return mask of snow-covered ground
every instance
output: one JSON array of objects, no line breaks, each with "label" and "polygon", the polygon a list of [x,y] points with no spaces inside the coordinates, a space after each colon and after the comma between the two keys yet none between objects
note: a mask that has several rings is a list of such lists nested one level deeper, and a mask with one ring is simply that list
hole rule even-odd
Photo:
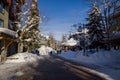
[{"label": "snow-covered ground", "polygon": [[35,55],[36,54],[28,53],[18,53],[14,55],[9,57],[8,58],[6,62],[4,64],[0,65],[0,80],[14,80],[14,76],[19,76],[24,75],[24,73],[19,71],[16,70],[18,70],[23,66],[24,66],[33,62],[35,62],[41,59],[43,59],[43,57]]},{"label": "snow-covered ground", "polygon": [[8,58],[6,62],[7,63],[21,63],[22,62],[27,63],[39,60],[40,59],[42,59],[42,57],[36,55],[31,53],[18,53],[14,55],[9,57]]},{"label": "snow-covered ground", "polygon": [[[29,53],[25,52],[26,53],[18,53],[9,57],[7,57],[7,59],[5,63],[1,65],[0,66],[0,80],[14,80],[14,76],[20,76],[25,74],[20,70],[19,71],[20,68],[28,65],[28,64],[32,64],[33,61],[34,63],[42,59],[45,59],[41,56],[37,56],[39,55],[33,53]],[[42,47],[37,50],[39,50],[39,54],[42,55],[49,55],[50,52],[53,51],[51,52],[56,53],[55,50],[49,47],[45,46],[40,46]]]},{"label": "snow-covered ground", "polygon": [[86,52],[90,55],[89,56],[85,56],[83,55],[83,51],[79,51],[73,52],[75,51],[70,51],[64,52],[64,51],[60,54],[59,55],[59,56],[69,60],[75,61],[76,62],[90,67],[98,71],[106,74],[113,78],[115,80],[119,80],[120,78],[120,59],[119,61],[120,57],[120,50],[113,50],[109,51],[101,50],[98,52],[93,53],[95,54],[90,54],[90,52]]},{"label": "snow-covered ground", "polygon": [[[97,71],[108,75],[114,79],[115,80],[119,80],[120,76],[120,50],[113,50],[109,51],[101,50],[98,52],[94,52],[94,54],[90,52],[87,51],[88,56],[84,56],[83,53],[83,51],[68,51],[66,52],[62,51],[61,54],[59,54],[57,55],[66,59],[71,60],[76,62],[90,67]],[[18,69],[24,65],[28,64],[32,62],[38,61],[39,60],[44,58],[40,56],[35,55],[37,54],[25,53],[18,53],[12,56],[8,57],[8,60],[4,63],[6,64],[0,65],[0,80],[10,80],[11,78],[11,77],[24,75],[24,73],[16,70]],[[42,55],[49,55],[50,52],[56,53],[56,51],[55,50],[51,48],[46,46],[42,46],[42,47],[38,49],[41,56]]]}]

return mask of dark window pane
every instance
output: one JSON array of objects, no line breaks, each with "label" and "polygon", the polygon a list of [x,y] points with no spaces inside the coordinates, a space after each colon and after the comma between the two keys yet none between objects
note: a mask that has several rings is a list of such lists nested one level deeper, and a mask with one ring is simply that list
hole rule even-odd
[{"label": "dark window pane", "polygon": [[4,26],[4,22],[1,18],[0,20],[0,27],[3,27]]}]

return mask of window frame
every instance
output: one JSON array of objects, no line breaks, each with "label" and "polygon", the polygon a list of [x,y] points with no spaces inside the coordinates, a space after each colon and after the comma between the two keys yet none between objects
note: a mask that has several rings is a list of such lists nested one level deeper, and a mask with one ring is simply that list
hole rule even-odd
[{"label": "window frame", "polygon": [[0,28],[4,27],[4,21],[4,20],[0,18],[0,22],[3,22],[3,23],[2,27],[0,24]]}]

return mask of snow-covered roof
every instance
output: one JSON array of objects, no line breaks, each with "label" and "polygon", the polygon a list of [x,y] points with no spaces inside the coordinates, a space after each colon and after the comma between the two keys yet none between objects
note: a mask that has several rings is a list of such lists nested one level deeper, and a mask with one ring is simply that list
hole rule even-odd
[{"label": "snow-covered roof", "polygon": [[14,31],[6,28],[0,28],[0,36],[1,34],[15,38],[19,37],[18,36],[17,32]]},{"label": "snow-covered roof", "polygon": [[87,28],[83,29],[81,30],[83,31],[71,33],[70,35],[73,35],[84,34],[84,33],[87,34],[88,30]]},{"label": "snow-covered roof", "polygon": [[47,35],[43,35],[45,34],[40,33],[41,36],[47,39],[49,39],[49,36]]},{"label": "snow-covered roof", "polygon": [[68,41],[67,39],[67,42],[62,43],[62,45],[69,46],[79,46],[80,45],[79,41],[77,41],[72,38],[71,37]]}]

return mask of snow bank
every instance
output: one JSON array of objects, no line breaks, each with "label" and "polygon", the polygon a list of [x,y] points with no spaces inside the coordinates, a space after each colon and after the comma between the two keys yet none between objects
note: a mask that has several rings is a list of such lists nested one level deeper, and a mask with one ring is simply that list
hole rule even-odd
[{"label": "snow bank", "polygon": [[120,62],[120,59],[119,61],[120,57],[120,50],[113,50],[109,51],[101,50],[98,52],[93,53],[95,54],[89,54],[89,56],[85,56],[83,55],[83,51],[75,52],[72,51],[62,52],[62,54],[58,55],[67,59],[73,60],[79,62],[89,63],[90,65],[90,63],[100,65],[111,65],[113,67],[114,66],[115,67],[119,67],[120,69],[120,64],[119,66]]},{"label": "snow bank", "polygon": [[62,54],[57,55],[66,59],[71,60],[76,62],[90,67],[98,71],[108,75],[114,79],[115,80],[119,80],[120,76],[119,78],[120,72],[120,59],[119,61],[120,57],[120,50],[110,50],[112,51],[99,50],[99,52],[95,52],[94,54],[90,54],[90,52],[88,52],[89,56],[83,56],[83,51],[76,52],[70,51],[60,53]]},{"label": "snow bank", "polygon": [[42,45],[44,46],[42,46],[38,49],[41,56],[42,55],[49,55],[50,51],[51,52],[55,53],[55,50],[50,47],[46,46]]},{"label": "snow bank", "polygon": [[120,69],[120,64],[119,66],[120,62],[120,59],[119,61],[120,57],[120,50],[114,50],[108,51],[102,50],[100,51],[95,53],[89,56],[95,61],[95,64],[110,65],[108,66],[114,67],[112,66],[117,67],[117,65]]},{"label": "snow bank", "polygon": [[78,62],[91,63],[95,62],[89,57],[87,57],[80,54],[82,54],[82,50],[81,52],[77,52],[71,51],[70,50],[66,52],[62,52],[62,54],[59,54],[59,56],[64,57],[64,58],[72,60]]},{"label": "snow bank", "polygon": [[36,61],[40,59],[42,59],[42,57],[36,55],[31,53],[18,53],[14,55],[9,57],[8,58],[6,62],[7,63],[14,63],[27,62],[31,62]]},{"label": "snow bank", "polygon": [[118,62],[119,61],[120,62],[119,58],[120,60],[120,50],[115,50],[107,51],[103,50],[98,52],[97,52],[90,56],[92,58],[98,63],[107,63]]},{"label": "snow bank", "polygon": [[68,50],[70,51],[65,52],[61,52],[63,53],[58,55],[61,56],[65,58],[70,59],[76,58],[76,53],[72,51]]}]

